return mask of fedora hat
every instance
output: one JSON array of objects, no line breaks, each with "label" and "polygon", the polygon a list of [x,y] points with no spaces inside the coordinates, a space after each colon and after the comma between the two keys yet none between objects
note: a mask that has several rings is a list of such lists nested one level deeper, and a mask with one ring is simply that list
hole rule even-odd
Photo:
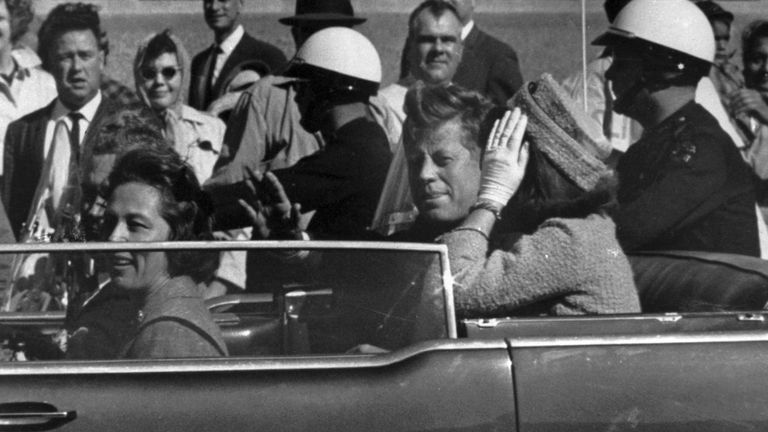
[{"label": "fedora hat", "polygon": [[280,23],[291,26],[319,24],[328,25],[353,25],[360,24],[366,21],[367,18],[355,17],[353,8],[351,4],[350,0],[296,0],[296,11],[294,16],[279,19]]}]

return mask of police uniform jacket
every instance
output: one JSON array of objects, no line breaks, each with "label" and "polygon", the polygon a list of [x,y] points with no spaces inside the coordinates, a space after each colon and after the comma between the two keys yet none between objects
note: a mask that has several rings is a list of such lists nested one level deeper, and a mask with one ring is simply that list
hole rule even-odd
[{"label": "police uniform jacket", "polygon": [[618,199],[620,208],[615,215],[618,237],[625,250],[692,250],[734,253],[759,256],[759,249],[754,190],[751,173],[730,138],[719,126],[716,119],[697,103],[691,102],[650,130],[622,156],[618,164],[619,184]]},{"label": "police uniform jacket", "polygon": [[356,240],[366,237],[366,230],[372,219],[384,183],[391,158],[390,145],[386,134],[379,124],[370,119],[360,118],[343,125],[332,137],[326,137],[327,144],[323,150],[302,159],[291,167],[273,171],[283,186],[291,201],[302,204],[302,211],[317,210],[307,230],[321,238]]}]

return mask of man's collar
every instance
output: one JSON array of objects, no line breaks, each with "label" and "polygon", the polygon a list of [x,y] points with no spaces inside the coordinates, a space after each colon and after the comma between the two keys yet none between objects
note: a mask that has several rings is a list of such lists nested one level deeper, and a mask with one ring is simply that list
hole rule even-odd
[{"label": "man's collar", "polygon": [[230,54],[241,40],[245,33],[243,26],[239,23],[235,30],[228,36],[218,45],[224,54]]},{"label": "man's collar", "polygon": [[473,28],[474,26],[474,21],[470,20],[467,24],[463,26],[461,33],[461,37],[462,41],[466,39]]},{"label": "man's collar", "polygon": [[[84,119],[91,123],[102,100],[102,95],[100,89],[94,97],[77,111],[83,115]],[[51,117],[52,120],[57,121],[64,116],[66,116],[71,110],[64,105],[58,97],[55,102]]]}]

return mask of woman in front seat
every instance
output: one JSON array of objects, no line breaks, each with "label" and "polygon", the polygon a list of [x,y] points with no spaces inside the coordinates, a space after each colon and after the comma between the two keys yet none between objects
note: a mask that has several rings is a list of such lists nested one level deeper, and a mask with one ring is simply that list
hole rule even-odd
[{"label": "woman in front seat", "polygon": [[[124,343],[120,358],[166,358],[226,356],[227,350],[219,331],[203,301],[201,283],[211,278],[219,263],[218,253],[174,251],[127,251],[111,253],[110,279],[115,287],[128,293],[138,307],[134,336]],[[175,241],[211,239],[209,211],[202,198],[199,184],[192,169],[170,148],[132,150],[120,158],[109,177],[106,190],[107,202],[104,221],[104,237],[112,242]]]}]

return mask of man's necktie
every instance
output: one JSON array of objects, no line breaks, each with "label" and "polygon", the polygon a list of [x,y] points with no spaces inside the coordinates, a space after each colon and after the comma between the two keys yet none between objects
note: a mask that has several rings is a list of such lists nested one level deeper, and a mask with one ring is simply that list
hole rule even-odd
[{"label": "man's necktie", "polygon": [[80,149],[80,120],[85,118],[81,113],[73,111],[67,114],[70,119],[72,123],[69,134],[71,151],[70,164],[71,165],[74,157],[74,162],[76,165],[79,161]]},{"label": "man's necktie", "polygon": [[80,159],[80,120],[85,118],[80,112],[70,112],[67,116],[71,120],[72,124],[69,130],[69,146],[70,152],[65,185],[63,186],[60,198],[58,204],[54,209],[54,222],[55,236],[62,238],[69,237],[71,232],[78,223],[81,203]]},{"label": "man's necktie", "polygon": [[215,85],[217,80],[214,78],[214,74],[219,56],[223,54],[223,50],[216,44],[212,49],[211,55],[209,59],[209,63],[207,72],[206,77],[206,89],[205,93],[204,98],[203,110],[207,109],[208,105],[212,102],[213,94],[213,89]]}]

